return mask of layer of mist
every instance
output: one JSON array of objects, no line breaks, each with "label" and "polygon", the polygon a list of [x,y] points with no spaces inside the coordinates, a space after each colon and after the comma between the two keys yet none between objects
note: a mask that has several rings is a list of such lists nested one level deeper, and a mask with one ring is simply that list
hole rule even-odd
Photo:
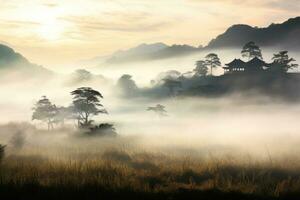
[{"label": "layer of mist", "polygon": [[[264,159],[269,159],[277,156],[282,157],[299,153],[300,131],[298,124],[298,117],[300,113],[300,105],[296,102],[286,102],[255,94],[248,96],[236,94],[215,98],[189,97],[151,98],[142,95],[135,97],[119,94],[118,79],[124,74],[130,74],[137,87],[147,89],[151,88],[150,80],[156,80],[160,73],[170,70],[177,70],[182,73],[193,70],[195,62],[205,56],[209,52],[202,52],[185,57],[151,62],[117,66],[106,66],[95,68],[83,79],[77,77],[76,72],[72,74],[58,74],[47,79],[38,79],[23,80],[18,76],[7,76],[1,80],[0,88],[1,92],[0,105],[1,112],[0,143],[8,145],[9,152],[43,154],[56,155],[68,148],[78,148],[78,151],[90,152],[97,151],[103,152],[107,148],[129,148],[133,150],[163,152],[167,154],[199,154],[203,155],[218,154],[234,154],[249,155]],[[84,86],[88,86],[101,92],[105,98],[101,101],[109,114],[95,117],[95,122],[106,122],[114,124],[119,135],[118,139],[92,138],[81,138],[75,129],[76,123],[70,120],[66,123],[66,127],[58,127],[52,132],[47,132],[44,124],[40,122],[31,120],[32,110],[33,105],[41,96],[46,95],[55,105],[70,106],[72,99],[70,92],[75,89]],[[217,50],[223,64],[229,62],[240,54],[239,50]],[[147,111],[147,107],[156,105],[161,104],[166,107],[168,117],[161,117],[152,112]],[[263,55],[266,61],[271,60],[272,55],[276,50],[265,50]],[[216,69],[213,74],[218,75],[223,74],[223,69]],[[300,59],[299,54],[291,52],[290,55],[296,59]],[[19,137],[18,134],[25,134]],[[163,90],[159,92],[168,92]]]}]

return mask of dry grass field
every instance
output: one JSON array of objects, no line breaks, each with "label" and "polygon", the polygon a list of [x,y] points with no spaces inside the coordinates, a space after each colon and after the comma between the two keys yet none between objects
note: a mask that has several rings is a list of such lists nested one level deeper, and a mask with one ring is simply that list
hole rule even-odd
[{"label": "dry grass field", "polygon": [[296,164],[283,161],[265,162],[256,162],[248,160],[242,160],[231,157],[202,159],[194,156],[170,156],[158,153],[132,152],[114,149],[98,153],[89,154],[80,153],[70,154],[69,158],[53,157],[46,157],[38,155],[10,155],[3,158],[0,168],[0,186],[1,196],[13,199],[54,199],[63,198],[88,199],[96,197],[141,199],[187,199],[232,199],[297,199],[300,194],[300,162]]},{"label": "dry grass field", "polygon": [[[2,199],[260,199],[264,200],[289,199],[300,199],[300,159],[296,145],[293,152],[289,149],[286,153],[276,157],[273,151],[263,152],[257,154],[244,152],[240,148],[216,146],[207,148],[201,142],[195,146],[177,145],[168,139],[169,147],[165,144],[158,145],[159,137],[156,141],[132,136],[120,136],[116,138],[88,137],[76,134],[69,130],[63,130],[50,132],[39,130],[28,124],[9,124],[0,127],[0,138],[3,144],[7,144],[5,154],[0,163],[0,194]],[[14,136],[8,138],[7,133]],[[21,129],[22,134],[18,134]]]}]

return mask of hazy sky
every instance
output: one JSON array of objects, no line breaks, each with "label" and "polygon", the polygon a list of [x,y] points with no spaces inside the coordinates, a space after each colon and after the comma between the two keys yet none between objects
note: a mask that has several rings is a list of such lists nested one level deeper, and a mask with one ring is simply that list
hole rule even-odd
[{"label": "hazy sky", "polygon": [[108,54],[118,49],[125,49],[142,43],[163,42],[170,44],[175,44],[205,45],[210,39],[223,32],[232,24],[243,23],[258,26],[266,26],[273,22],[282,22],[289,18],[299,15],[300,5],[300,0],[172,0],[46,0],[0,0],[0,43],[8,44],[34,62],[50,67],[79,60]]}]

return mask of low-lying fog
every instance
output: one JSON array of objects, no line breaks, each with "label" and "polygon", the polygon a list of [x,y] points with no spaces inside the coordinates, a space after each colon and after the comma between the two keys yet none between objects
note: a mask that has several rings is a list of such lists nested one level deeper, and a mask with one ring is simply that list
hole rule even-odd
[{"label": "low-lying fog", "polygon": [[[241,152],[264,157],[291,154],[296,154],[300,152],[300,127],[299,122],[300,104],[280,101],[270,98],[259,96],[243,96],[236,95],[219,98],[181,98],[157,99],[120,97],[115,90],[114,85],[121,74],[131,74],[139,87],[148,86],[150,81],[160,72],[172,69],[183,71],[192,71],[195,61],[204,57],[205,53],[201,55],[194,55],[178,59],[151,62],[144,64],[133,64],[116,69],[117,66],[111,66],[112,70],[107,66],[97,71],[103,75],[110,78],[111,83],[105,85],[101,82],[85,83],[85,85],[72,85],[66,84],[68,78],[67,75],[62,75],[52,80],[26,81],[14,78],[10,79],[6,77],[5,82],[1,82],[0,89],[1,93],[0,104],[1,113],[0,118],[1,125],[0,132],[0,143],[4,144],[8,143],[15,129],[13,125],[5,125],[9,123],[17,123],[26,122],[34,125],[41,130],[46,128],[41,122],[31,121],[32,109],[33,105],[42,95],[46,95],[55,105],[70,106],[72,99],[69,93],[74,89],[81,86],[90,86],[99,91],[104,95],[102,103],[110,115],[101,114],[95,118],[95,122],[109,122],[114,124],[120,137],[124,139],[124,146],[136,144],[142,149],[165,150],[172,148],[191,150],[199,150],[204,149],[208,152],[218,151],[223,152],[231,149],[234,153]],[[51,133],[44,130],[32,132],[25,129],[19,128],[26,133],[26,144],[41,144],[45,147],[67,143],[71,145],[72,131],[62,131]],[[148,107],[157,104],[165,105],[168,113],[168,117],[159,117],[152,112],[146,111]],[[240,54],[218,52],[224,64]],[[94,140],[107,141],[101,138],[90,138],[91,144],[99,144]],[[271,54],[264,54],[265,60],[270,60]],[[75,127],[73,121],[68,121],[68,127]],[[290,56],[297,58],[296,54]],[[220,69],[216,74],[221,73]]]}]

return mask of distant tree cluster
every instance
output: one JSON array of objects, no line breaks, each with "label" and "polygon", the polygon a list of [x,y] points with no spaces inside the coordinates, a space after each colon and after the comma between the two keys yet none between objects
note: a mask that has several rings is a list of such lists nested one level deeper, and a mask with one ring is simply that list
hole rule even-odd
[{"label": "distant tree cluster", "polygon": [[[137,95],[145,95],[143,94],[151,95],[155,98],[164,96],[175,97],[181,95],[195,94],[200,92],[204,94],[220,93],[226,86],[222,90],[222,86],[216,86],[223,81],[221,78],[213,78],[214,74],[214,69],[216,69],[222,65],[221,61],[218,55],[212,52],[208,54],[203,58],[195,62],[195,67],[193,70],[182,73],[176,70],[170,70],[165,72],[159,73],[157,77],[151,80],[151,88],[143,88],[145,89],[138,88],[131,75],[125,74],[118,80],[117,86],[122,89],[123,93],[128,96]],[[285,74],[290,70],[298,67],[298,64],[295,63],[295,59],[290,57],[287,51],[281,51],[273,55],[272,63],[267,63],[263,60],[263,56],[261,48],[255,42],[251,41],[244,45],[240,53],[243,58],[247,60],[236,59],[224,66],[225,72],[242,74],[241,73],[253,74],[253,72],[272,73],[278,73]],[[152,111],[156,110],[152,106]]]},{"label": "distant tree cluster", "polygon": [[32,121],[33,120],[39,120],[44,122],[47,123],[48,127],[48,131],[49,130],[54,128],[55,119],[58,113],[59,112],[57,107],[55,106],[57,105],[52,104],[49,99],[45,96],[41,96],[43,97],[39,100],[38,100],[33,109]]},{"label": "distant tree cluster", "polygon": [[122,95],[127,95],[131,96],[135,95],[138,89],[137,85],[136,84],[132,78],[132,76],[128,74],[124,74],[119,78],[117,82],[117,86],[119,89]]},{"label": "distant tree cluster", "polygon": [[[278,53],[274,54],[274,55],[272,59],[273,63],[269,64],[267,71],[272,72],[279,72],[284,73],[288,72],[288,70],[297,68],[299,64],[295,64],[295,59],[289,57],[288,52],[289,51],[281,51]],[[210,75],[213,75],[212,70],[213,69],[218,67],[222,65],[221,64],[220,59],[219,59],[217,54],[213,53],[211,53],[206,56],[204,60],[200,60],[196,61],[196,66],[194,70],[193,71],[195,76],[198,77],[202,77],[207,76],[210,67]],[[248,59],[248,61],[253,60],[251,59],[257,58],[261,60],[263,60],[262,52],[260,48],[255,42],[251,41],[244,45],[241,52],[242,56],[243,57]]]},{"label": "distant tree cluster", "polygon": [[32,120],[38,120],[46,123],[48,127],[48,130],[53,130],[55,124],[60,124],[64,125],[65,121],[71,119],[76,120],[78,128],[90,129],[94,134],[96,129],[99,133],[103,129],[106,133],[109,129],[113,132],[116,132],[112,125],[108,127],[108,124],[96,126],[92,126],[93,122],[92,117],[101,114],[106,114],[108,113],[104,108],[100,101],[103,97],[101,93],[89,87],[81,87],[71,92],[72,97],[73,95],[73,100],[71,105],[67,107],[53,105],[50,100],[45,96],[38,100],[33,109]]},{"label": "distant tree cluster", "polygon": [[211,53],[207,55],[204,60],[200,60],[196,61],[196,67],[193,71],[195,72],[195,76],[206,76],[208,72],[208,71],[210,67],[210,74],[212,77],[213,73],[213,69],[218,67],[221,66],[221,63],[220,59],[217,54],[213,53]]},{"label": "distant tree cluster", "polygon": [[172,97],[176,96],[182,87],[181,77],[183,76],[179,71],[175,70],[168,70],[170,71],[162,72],[153,80],[151,80],[151,85],[155,87],[155,86],[158,87],[166,88],[169,92],[168,91],[168,96]]},{"label": "distant tree cluster", "polygon": [[170,79],[164,79],[163,82],[163,87],[169,88],[168,89],[171,96],[175,96],[176,94],[176,90],[177,88],[181,88],[182,87],[182,83],[178,80]]},{"label": "distant tree cluster", "polygon": [[206,76],[208,72],[208,69],[207,64],[204,60],[200,60],[196,62],[196,68],[192,71],[194,71],[196,76]]},{"label": "distant tree cluster", "polygon": [[[292,63],[296,61],[294,58],[290,58],[288,54],[288,51],[281,51],[278,53],[274,54],[272,59],[273,61],[268,69],[268,71],[273,72],[278,72],[285,73],[289,71],[287,70],[293,69],[298,67],[298,64]],[[243,48],[241,52],[243,57],[249,58],[247,59],[250,60],[254,58],[258,58],[262,60],[263,60],[262,52],[259,46],[254,43],[256,42],[251,41],[247,43],[246,43]]]}]

